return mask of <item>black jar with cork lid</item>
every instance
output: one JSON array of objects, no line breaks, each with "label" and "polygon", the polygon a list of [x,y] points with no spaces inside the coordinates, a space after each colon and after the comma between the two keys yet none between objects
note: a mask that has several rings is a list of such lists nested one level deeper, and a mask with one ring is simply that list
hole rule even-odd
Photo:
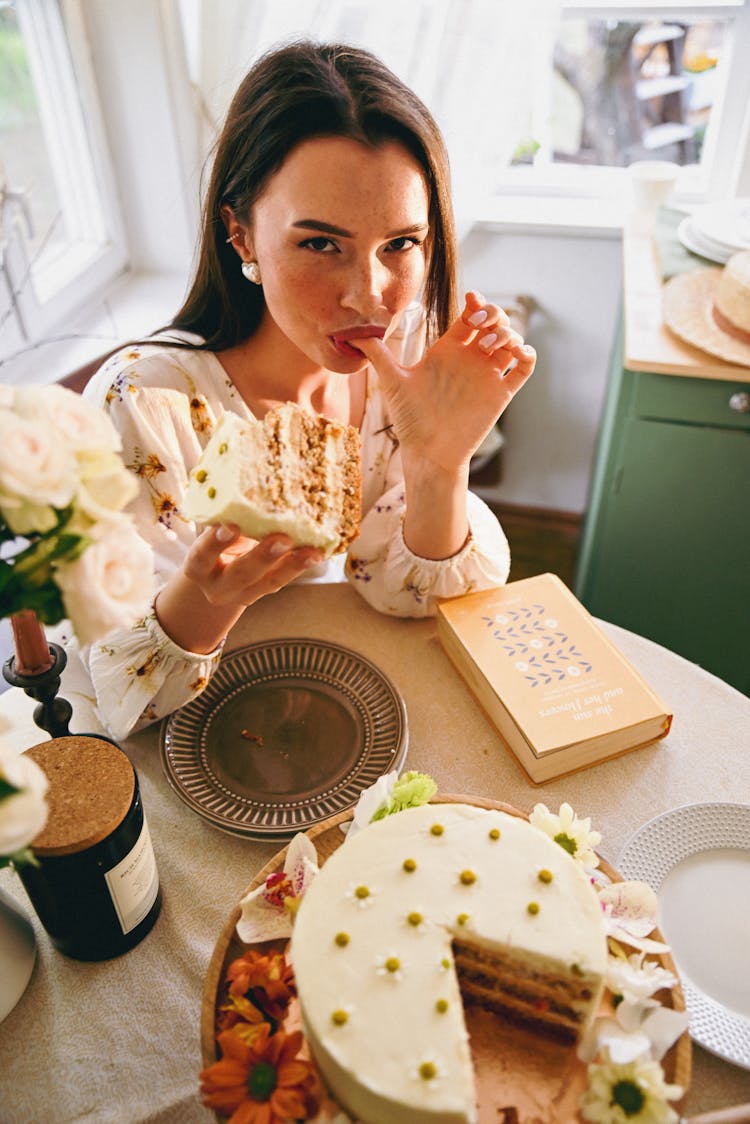
[{"label": "black jar with cork lid", "polygon": [[134,947],[152,929],[161,908],[161,892],[150,836],[144,814],[137,775],[130,760],[115,744],[102,738],[73,735],[40,743],[26,751],[48,777],[48,818],[44,828],[30,844],[39,865],[23,864],[16,868],[41,922],[57,949],[76,960],[94,961],[116,957]]}]

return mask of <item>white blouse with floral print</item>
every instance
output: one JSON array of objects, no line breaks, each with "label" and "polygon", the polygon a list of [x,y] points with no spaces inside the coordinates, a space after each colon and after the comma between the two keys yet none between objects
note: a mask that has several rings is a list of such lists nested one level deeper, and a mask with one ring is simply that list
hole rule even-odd
[{"label": "white blouse with floral print", "polygon": [[[140,478],[141,490],[131,506],[141,535],[154,549],[158,588],[180,567],[200,528],[181,514],[182,499],[188,478],[222,413],[230,410],[250,420],[250,411],[214,353],[150,344],[124,348],[109,359],[86,387],[85,395],[107,410],[122,437],[124,462]],[[350,547],[344,568],[345,576],[369,604],[382,612],[407,618],[434,615],[435,600],[505,583],[510,565],[508,544],[497,519],[475,495],[469,494],[470,535],[459,554],[438,562],[413,555],[403,540],[404,491],[398,445],[389,422],[386,401],[373,368],[369,369],[365,414],[362,425],[362,519],[360,535]],[[85,697],[116,740],[174,711],[201,693],[219,662],[222,647],[207,655],[182,650],[163,632],[153,611],[130,630],[117,631],[102,641],[79,651],[74,640],[69,642],[69,663],[64,676],[65,694]],[[416,361],[421,350],[421,317],[388,341],[399,359],[407,365]],[[335,559],[312,572],[313,577],[339,579],[342,570]]]}]

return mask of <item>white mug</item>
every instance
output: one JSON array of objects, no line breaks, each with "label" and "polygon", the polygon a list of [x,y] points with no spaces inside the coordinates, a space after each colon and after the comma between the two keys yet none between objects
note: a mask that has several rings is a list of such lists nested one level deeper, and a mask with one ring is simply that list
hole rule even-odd
[{"label": "white mug", "polygon": [[674,190],[680,170],[679,164],[667,161],[653,161],[643,160],[629,164],[628,171],[630,180],[632,205],[635,210],[653,213],[659,205],[668,201]]}]

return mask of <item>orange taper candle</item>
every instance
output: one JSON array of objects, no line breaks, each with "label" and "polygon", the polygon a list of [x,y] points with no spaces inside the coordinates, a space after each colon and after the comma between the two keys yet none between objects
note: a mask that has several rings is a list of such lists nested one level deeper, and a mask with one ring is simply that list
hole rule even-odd
[{"label": "orange taper candle", "polygon": [[21,675],[32,675],[44,673],[53,665],[54,661],[44,630],[35,613],[30,610],[24,610],[10,617],[15,649],[15,671]]}]

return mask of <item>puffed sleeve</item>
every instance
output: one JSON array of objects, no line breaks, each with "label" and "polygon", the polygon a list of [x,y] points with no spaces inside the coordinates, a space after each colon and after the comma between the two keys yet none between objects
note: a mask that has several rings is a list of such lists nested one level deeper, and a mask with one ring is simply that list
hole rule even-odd
[{"label": "puffed sleeve", "polygon": [[425,559],[412,553],[403,539],[403,524],[405,509],[403,482],[399,481],[378,500],[363,518],[360,535],[350,548],[345,571],[347,578],[367,602],[381,612],[401,617],[422,617],[435,615],[437,599],[454,597],[504,584],[507,580],[510,567],[510,554],[507,540],[499,522],[487,506],[472,492],[468,497],[469,535],[462,549],[450,558],[442,560]]},{"label": "puffed sleeve", "polygon": [[[119,355],[95,376],[85,394],[109,413],[122,439],[122,459],[139,480],[140,490],[130,507],[139,534],[153,548],[157,592],[181,564],[196,535],[195,525],[181,515],[182,500],[190,469],[196,462],[216,420],[214,407],[200,389],[200,361],[155,348],[142,353],[136,349],[129,355]],[[75,708],[75,694],[94,707],[98,719],[116,740],[170,713],[201,693],[219,662],[221,647],[208,655],[184,651],[164,633],[153,610],[131,628],[115,630],[100,641],[80,650],[74,640],[69,643],[69,673],[66,668],[65,687]]]}]

